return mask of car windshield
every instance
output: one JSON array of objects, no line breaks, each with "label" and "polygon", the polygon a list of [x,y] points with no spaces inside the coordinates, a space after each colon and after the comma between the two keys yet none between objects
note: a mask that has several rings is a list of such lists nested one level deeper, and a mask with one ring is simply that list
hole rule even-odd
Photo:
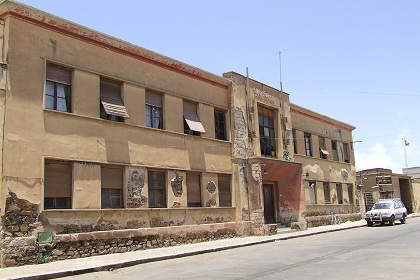
[{"label": "car windshield", "polygon": [[390,209],[392,207],[392,203],[376,203],[373,208],[374,209]]}]

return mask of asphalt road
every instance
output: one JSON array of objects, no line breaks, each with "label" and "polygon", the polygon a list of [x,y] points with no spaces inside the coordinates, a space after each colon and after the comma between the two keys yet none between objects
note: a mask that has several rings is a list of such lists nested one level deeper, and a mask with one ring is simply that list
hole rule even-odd
[{"label": "asphalt road", "polygon": [[60,279],[116,279],[120,280],[131,279],[300,279],[420,279],[420,218],[408,219],[406,224],[401,226],[398,222],[395,226],[376,226],[371,228],[365,227],[264,244],[170,260],[144,264],[112,271],[107,271],[62,278]]}]

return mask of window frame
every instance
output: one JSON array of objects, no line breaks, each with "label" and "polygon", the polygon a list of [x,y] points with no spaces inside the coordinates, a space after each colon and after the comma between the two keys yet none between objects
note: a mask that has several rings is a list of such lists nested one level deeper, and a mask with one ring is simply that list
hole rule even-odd
[{"label": "window frame", "polygon": [[[232,192],[231,181],[231,177],[230,175],[222,174],[218,174],[218,180],[217,184],[218,188],[219,203],[219,207],[232,207]],[[224,182],[226,182],[226,185],[224,185]],[[228,197],[228,199],[225,198]]]},{"label": "window frame", "polygon": [[[117,209],[124,208],[124,168],[121,166],[101,165],[101,209]],[[119,197],[119,201],[118,205],[114,206],[113,203],[115,197]],[[117,182],[114,181],[116,177],[120,177]],[[105,174],[106,170],[112,173]],[[106,201],[103,200],[104,197],[108,197]],[[110,187],[110,182],[116,185],[112,184]],[[113,172],[119,172],[117,174]],[[115,193],[118,192],[118,194]]]},{"label": "window frame", "polygon": [[311,134],[309,133],[304,133],[304,137],[305,151],[305,155],[309,157],[312,157],[313,155],[312,147]]},{"label": "window frame", "polygon": [[[147,90],[146,89],[145,98],[145,123],[147,128],[163,129],[163,96],[164,95]],[[158,117],[156,117],[156,112],[158,112]]]},{"label": "window frame", "polygon": [[[215,109],[214,110],[214,117],[215,135],[215,139],[222,140],[226,141],[227,139],[226,118],[226,112],[221,110]],[[221,120],[220,121],[220,116],[223,119]],[[222,128],[219,127],[222,126]]]},{"label": "window frame", "polygon": [[[202,207],[203,205],[201,194],[201,175],[198,173],[190,173],[189,171],[186,175],[187,195],[187,207]],[[192,194],[192,191],[198,191],[196,190],[194,190],[192,184],[190,184],[191,182],[191,178],[192,176],[196,177],[197,175],[198,179],[198,189],[199,202],[193,202],[190,200],[191,198],[190,194]]]},{"label": "window frame", "polygon": [[[151,208],[167,208],[167,182],[166,173],[165,171],[153,170],[149,170],[147,171],[148,183],[148,207]],[[153,184],[151,184],[152,177],[153,173],[159,174],[164,177],[161,178],[162,179],[163,178],[163,184],[162,186],[158,185],[158,187],[153,187]],[[163,205],[158,205],[157,200],[158,197],[162,197],[162,199]]]},{"label": "window frame", "polygon": [[[275,110],[267,108],[262,106],[258,106],[258,121],[260,144],[260,148],[261,156],[268,157],[275,157],[277,152],[276,133],[274,118],[275,114]],[[265,134],[268,132],[268,135]]]},{"label": "window frame", "polygon": [[331,204],[331,195],[330,184],[328,182],[324,182],[323,185],[324,199],[324,203],[327,204]]},{"label": "window frame", "polygon": [[[43,196],[43,206],[44,210],[65,209],[72,209],[73,191],[73,164],[71,161],[67,161],[50,159],[45,159],[44,166],[44,181],[43,185],[44,189]],[[68,191],[70,196],[62,196],[58,195],[52,196],[49,195],[50,192],[56,192],[53,188],[63,188],[66,184],[61,180],[58,183],[54,181],[54,177],[62,179],[63,177],[63,172],[48,168],[48,165],[62,165],[61,169],[62,168],[69,169],[63,171],[67,172],[64,174],[67,178],[69,182],[66,182],[71,186],[64,187],[69,189]],[[65,207],[60,207],[60,200],[65,201]],[[48,184],[51,182],[51,186]]]},{"label": "window frame", "polygon": [[[46,65],[45,87],[44,98],[44,108],[49,110],[53,110],[63,112],[72,113],[72,105],[71,107],[72,97],[71,99],[72,94],[71,89],[72,91],[71,83],[72,85],[72,71],[71,69],[54,64],[48,62]],[[63,72],[62,75],[55,73],[56,76],[62,76],[57,79],[51,78],[53,71],[63,71],[68,72],[64,75],[69,77],[63,77]],[[64,100],[65,104],[66,104],[67,108],[66,110],[62,110],[58,106],[60,100]],[[62,86],[64,90],[64,97],[59,97],[58,86]],[[47,107],[47,101],[51,97],[53,100],[53,108]],[[49,84],[51,84],[53,88],[52,94],[49,93]],[[55,68],[57,70],[51,70]]]},{"label": "window frame", "polygon": [[309,192],[310,204],[314,205],[317,204],[317,200],[316,181],[308,181]]},{"label": "window frame", "polygon": [[[121,91],[122,82],[116,81],[101,77],[100,80],[100,118],[106,120],[117,122],[124,122],[125,118],[129,118],[128,114],[125,107],[122,97],[122,89]],[[114,106],[110,106],[105,109],[104,102],[110,102]],[[109,114],[106,110],[112,110],[118,114]],[[107,100],[103,100],[105,97]],[[115,92],[111,91],[115,90]]]}]

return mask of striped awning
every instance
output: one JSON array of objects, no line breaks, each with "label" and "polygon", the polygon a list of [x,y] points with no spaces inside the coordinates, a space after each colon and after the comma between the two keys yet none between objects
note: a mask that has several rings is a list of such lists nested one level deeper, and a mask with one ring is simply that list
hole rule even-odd
[{"label": "striped awning", "polygon": [[109,82],[105,82],[101,81],[101,88],[100,99],[106,113],[112,115],[119,116],[125,118],[130,118],[127,111],[121,98],[119,84],[117,88],[117,86]]},{"label": "striped awning", "polygon": [[196,112],[196,105],[190,103],[184,102],[184,113],[183,111],[184,118],[186,122],[190,129],[190,130],[202,133],[206,133],[206,132]]}]

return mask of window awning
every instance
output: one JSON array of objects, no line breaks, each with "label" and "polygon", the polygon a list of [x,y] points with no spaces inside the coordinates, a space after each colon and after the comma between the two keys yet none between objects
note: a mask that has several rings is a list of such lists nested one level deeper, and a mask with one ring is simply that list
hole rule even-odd
[{"label": "window awning", "polygon": [[196,105],[188,102],[184,102],[183,106],[184,106],[183,114],[186,122],[190,129],[190,130],[202,133],[206,133],[206,132],[196,112]]},{"label": "window awning", "polygon": [[121,117],[125,118],[129,118],[128,112],[127,111],[122,100],[119,92],[119,88],[117,88],[117,86],[107,82],[102,82],[101,80],[101,88],[100,99],[106,113],[110,115],[120,116]]},{"label": "window awning", "polygon": [[320,148],[322,149],[320,149],[323,154],[325,155],[329,155],[328,151],[324,149]]},{"label": "window awning", "polygon": [[195,113],[187,112],[184,111],[184,118],[189,127],[192,131],[194,131],[202,133],[206,133],[206,132],[201,122],[198,117]]}]

